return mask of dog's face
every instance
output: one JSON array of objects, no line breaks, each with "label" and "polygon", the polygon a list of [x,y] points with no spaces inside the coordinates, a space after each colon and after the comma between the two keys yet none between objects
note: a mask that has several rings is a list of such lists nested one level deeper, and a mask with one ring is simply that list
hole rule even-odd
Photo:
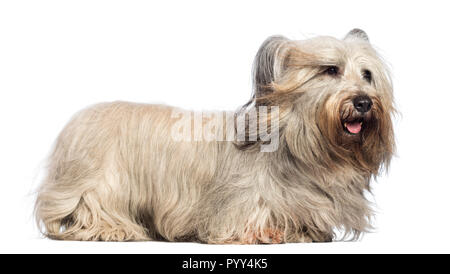
[{"label": "dog's face", "polygon": [[305,160],[304,154],[310,152],[324,158],[324,160],[334,164],[338,162],[349,164],[373,174],[378,171],[380,164],[389,162],[394,149],[394,145],[391,116],[394,111],[392,87],[388,71],[385,65],[370,44],[367,35],[362,31],[355,28],[342,41],[331,37],[319,37],[302,41],[293,41],[280,37],[269,38],[262,46],[255,61],[254,73],[255,85],[254,97],[256,104],[274,104],[282,107],[286,121],[284,136],[293,153]]}]

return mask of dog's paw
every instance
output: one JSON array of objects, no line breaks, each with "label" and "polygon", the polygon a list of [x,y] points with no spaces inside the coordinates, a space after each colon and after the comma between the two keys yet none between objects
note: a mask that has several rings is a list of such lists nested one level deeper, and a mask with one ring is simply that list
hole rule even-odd
[{"label": "dog's paw", "polygon": [[258,243],[269,244],[279,244],[284,242],[284,233],[279,230],[267,228],[255,234],[255,237]]},{"label": "dog's paw", "polygon": [[226,244],[279,244],[284,242],[284,235],[282,231],[275,229],[266,228],[258,231],[247,230],[245,234],[241,237],[237,239],[236,238],[223,242]]}]

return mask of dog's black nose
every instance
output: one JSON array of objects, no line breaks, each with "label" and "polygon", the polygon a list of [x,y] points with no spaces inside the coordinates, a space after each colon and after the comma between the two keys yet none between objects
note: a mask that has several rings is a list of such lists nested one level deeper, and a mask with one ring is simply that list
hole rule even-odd
[{"label": "dog's black nose", "polygon": [[372,100],[367,96],[365,95],[361,95],[356,97],[353,99],[353,104],[357,111],[363,114],[367,112],[371,109],[373,102],[372,104]]}]

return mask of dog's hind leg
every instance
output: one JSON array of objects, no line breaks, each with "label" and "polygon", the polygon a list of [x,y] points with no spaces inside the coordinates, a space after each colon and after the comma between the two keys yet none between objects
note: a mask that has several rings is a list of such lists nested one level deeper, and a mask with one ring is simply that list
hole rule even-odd
[{"label": "dog's hind leg", "polygon": [[113,208],[106,208],[101,204],[101,200],[96,193],[92,192],[83,196],[76,209],[65,221],[65,230],[63,231],[64,239],[77,240],[112,241],[141,241],[150,240],[145,229],[134,220],[122,213],[118,210]]},{"label": "dog's hind leg", "polygon": [[45,229],[44,234],[50,238],[62,240],[101,241],[138,241],[151,240],[145,228],[138,223],[127,210],[127,205],[123,205],[124,201],[116,200],[106,193],[101,193],[96,189],[87,189],[83,187],[88,184],[79,183],[76,188],[71,189],[66,187],[62,188],[57,185],[49,185],[39,193],[36,209],[37,218]]},{"label": "dog's hind leg", "polygon": [[141,224],[144,201],[133,199],[133,195],[144,191],[134,186],[127,180],[127,176],[122,176],[113,170],[117,167],[105,165],[98,167],[94,161],[87,164],[82,161],[56,161],[52,159],[49,173],[38,191],[35,210],[36,218],[39,226],[42,230],[43,234],[53,239],[68,240],[130,241],[150,240],[145,225]]}]

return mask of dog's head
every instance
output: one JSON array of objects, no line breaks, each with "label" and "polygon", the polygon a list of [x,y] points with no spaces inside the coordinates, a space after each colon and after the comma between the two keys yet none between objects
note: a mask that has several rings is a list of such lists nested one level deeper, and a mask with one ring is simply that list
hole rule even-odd
[{"label": "dog's head", "polygon": [[293,155],[305,162],[311,159],[311,163],[319,161],[329,168],[339,165],[350,165],[362,171],[375,175],[383,163],[387,165],[394,150],[394,141],[391,116],[394,112],[392,85],[388,70],[382,60],[371,45],[365,32],[355,28],[341,40],[330,37],[320,37],[299,41],[294,41],[278,36],[268,38],[259,49],[254,64],[254,88],[251,105],[258,106],[280,106],[280,125],[281,135]]}]

